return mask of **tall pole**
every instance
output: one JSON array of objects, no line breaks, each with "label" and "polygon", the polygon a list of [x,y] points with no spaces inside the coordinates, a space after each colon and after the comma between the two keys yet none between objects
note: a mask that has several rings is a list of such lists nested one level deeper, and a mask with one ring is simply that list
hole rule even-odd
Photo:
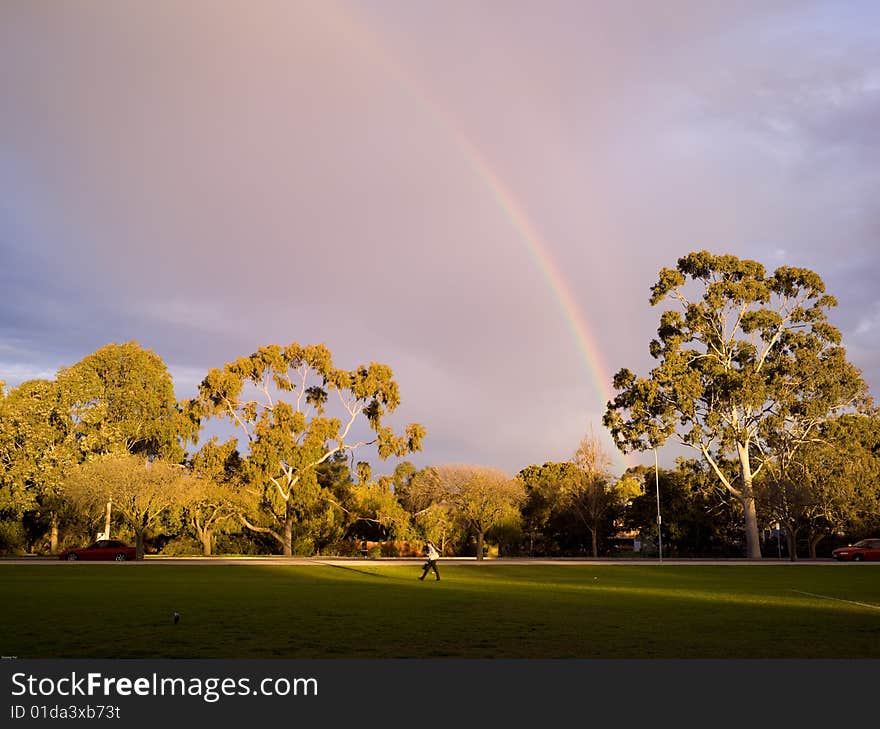
[{"label": "tall pole", "polygon": [[112,504],[112,498],[109,498],[106,505],[105,520],[105,525],[104,538],[109,540],[110,536],[111,510]]},{"label": "tall pole", "polygon": [[656,492],[657,514],[658,542],[659,561],[662,563],[662,545],[661,520],[659,486],[659,474],[657,450],[655,446],[654,450],[655,460],[655,484]]}]

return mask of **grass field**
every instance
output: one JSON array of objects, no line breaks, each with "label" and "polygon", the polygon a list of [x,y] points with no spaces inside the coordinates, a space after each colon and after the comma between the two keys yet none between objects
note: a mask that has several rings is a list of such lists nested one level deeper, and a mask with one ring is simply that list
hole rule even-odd
[{"label": "grass field", "polygon": [[[354,562],[349,566],[46,565],[0,565],[1,654],[29,658],[599,658],[821,658],[825,659],[880,658],[880,569],[866,565],[672,566],[441,564],[442,582],[416,580],[420,567]],[[176,626],[171,619],[174,610],[182,615]]]}]

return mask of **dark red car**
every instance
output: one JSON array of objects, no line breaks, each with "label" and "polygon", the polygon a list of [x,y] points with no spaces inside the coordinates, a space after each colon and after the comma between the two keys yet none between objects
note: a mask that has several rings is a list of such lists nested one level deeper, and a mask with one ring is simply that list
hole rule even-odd
[{"label": "dark red car", "polygon": [[104,560],[127,561],[136,559],[136,549],[116,540],[100,540],[84,548],[63,550],[59,555],[59,559],[72,561],[81,560]]},{"label": "dark red car", "polygon": [[832,551],[832,556],[835,560],[848,561],[880,561],[880,539],[875,538],[860,541],[850,546],[839,548]]}]

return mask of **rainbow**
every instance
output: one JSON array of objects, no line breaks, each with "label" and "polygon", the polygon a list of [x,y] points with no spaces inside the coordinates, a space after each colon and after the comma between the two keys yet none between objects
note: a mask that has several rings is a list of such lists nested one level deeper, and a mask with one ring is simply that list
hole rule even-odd
[{"label": "rainbow", "polygon": [[[456,135],[458,144],[463,150],[472,167],[485,182],[497,202],[526,246],[556,300],[584,362],[603,412],[607,401],[613,399],[612,378],[588,325],[586,318],[575,301],[570,288],[553,259],[546,244],[542,240],[512,194],[502,183],[475,148],[462,135]],[[631,465],[627,456],[616,449],[612,451],[619,464],[625,469]]]},{"label": "rainbow", "polygon": [[[384,47],[377,39],[377,34],[362,20],[355,19],[353,10],[346,11],[328,3],[321,8],[335,11],[334,28],[347,33],[347,40],[360,47],[381,66],[418,105],[427,110],[430,116],[452,137],[471,169],[484,183],[522,241],[541,272],[561,311],[578,349],[603,412],[607,401],[613,399],[612,378],[590,329],[586,317],[576,302],[570,288],[554,260],[547,245],[542,239],[511,191],[505,186],[483,156],[446,111],[428,95],[410,74],[399,64],[394,62]],[[623,470],[636,463],[612,446],[611,451],[618,466]]]}]

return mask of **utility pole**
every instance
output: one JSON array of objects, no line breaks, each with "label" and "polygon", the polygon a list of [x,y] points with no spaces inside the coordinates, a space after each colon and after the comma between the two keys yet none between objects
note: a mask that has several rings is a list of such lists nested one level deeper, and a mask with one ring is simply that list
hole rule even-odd
[{"label": "utility pole", "polygon": [[657,450],[654,446],[655,464],[655,482],[656,494],[657,514],[658,544],[659,560],[662,565],[662,550],[661,517],[660,506],[659,483],[659,474]]}]

